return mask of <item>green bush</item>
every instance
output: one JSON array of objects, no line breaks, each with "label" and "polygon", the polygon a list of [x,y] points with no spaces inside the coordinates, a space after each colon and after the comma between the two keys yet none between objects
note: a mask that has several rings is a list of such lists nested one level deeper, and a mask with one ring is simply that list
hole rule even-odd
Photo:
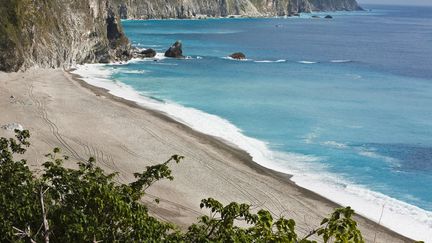
[{"label": "green bush", "polygon": [[[178,163],[184,158],[174,154],[166,163],[148,167],[143,173],[135,173],[136,181],[129,184],[120,184],[113,181],[117,174],[105,174],[103,170],[95,164],[95,160],[91,158],[86,162],[79,162],[77,169],[64,168],[63,162],[69,158],[60,154],[60,149],[56,148],[46,156],[48,161],[43,164],[43,172],[33,173],[27,166],[26,160],[14,161],[14,154],[24,154],[29,144],[28,139],[30,135],[28,131],[16,131],[16,139],[0,138],[0,242],[89,242],[299,242],[306,243],[311,236],[316,235],[322,236],[324,242],[363,242],[362,236],[355,221],[351,218],[354,212],[350,207],[337,209],[330,217],[323,220],[320,227],[304,237],[299,237],[295,229],[295,220],[280,218],[275,221],[269,211],[260,210],[256,213],[251,212],[250,205],[233,202],[225,206],[216,200],[211,198],[202,200],[200,206],[211,212],[209,216],[201,216],[197,223],[190,226],[186,232],[182,232],[173,224],[160,221],[149,215],[146,206],[139,201],[150,186],[157,181],[165,179],[173,180],[169,164],[173,162]],[[240,221],[244,222],[245,227],[238,226]]]}]

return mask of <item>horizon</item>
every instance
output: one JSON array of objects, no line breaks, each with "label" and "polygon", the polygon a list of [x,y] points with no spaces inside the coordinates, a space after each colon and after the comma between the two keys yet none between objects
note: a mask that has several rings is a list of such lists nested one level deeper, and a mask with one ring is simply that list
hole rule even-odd
[{"label": "horizon", "polygon": [[407,4],[406,0],[358,0],[359,5],[364,4],[375,4],[392,5],[396,5],[415,6],[432,6],[432,2],[428,0],[413,0],[408,3]]}]

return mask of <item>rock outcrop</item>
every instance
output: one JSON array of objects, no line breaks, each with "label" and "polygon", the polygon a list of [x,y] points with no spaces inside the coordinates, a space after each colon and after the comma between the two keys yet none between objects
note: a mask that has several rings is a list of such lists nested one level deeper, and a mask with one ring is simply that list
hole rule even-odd
[{"label": "rock outcrop", "polygon": [[137,19],[189,18],[214,17],[224,17],[233,15],[254,16],[277,16],[294,15],[301,12],[322,11],[347,10],[359,10],[361,9],[355,0],[261,0],[162,0],[110,0],[113,6],[115,6],[119,14],[122,18]]},{"label": "rock outcrop", "polygon": [[244,55],[242,52],[237,52],[232,54],[228,57],[234,58],[232,59],[242,60],[246,59],[245,53]]},{"label": "rock outcrop", "polygon": [[166,57],[177,58],[184,58],[182,50],[182,43],[180,41],[176,41],[170,48],[166,50],[165,55]]},{"label": "rock outcrop", "polygon": [[98,62],[108,62],[114,60],[128,59],[130,46],[129,42],[122,30],[116,8],[112,8],[108,0],[63,0],[37,1],[5,0],[0,6],[0,71],[16,71],[34,67],[54,68],[59,67],[68,68],[75,64]]},{"label": "rock outcrop", "polygon": [[132,54],[134,54],[134,57],[143,58],[151,58],[155,57],[157,53],[156,52],[154,49],[149,48],[149,49],[142,50]]}]

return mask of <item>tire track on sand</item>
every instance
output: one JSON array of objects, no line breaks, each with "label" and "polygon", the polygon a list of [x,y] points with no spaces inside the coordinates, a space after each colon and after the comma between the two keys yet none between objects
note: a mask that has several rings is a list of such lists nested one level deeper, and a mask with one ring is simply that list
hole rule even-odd
[{"label": "tire track on sand", "polygon": [[92,157],[96,159],[96,164],[100,164],[114,172],[119,172],[119,174],[117,178],[121,181],[118,182],[125,182],[127,181],[125,175],[129,173],[120,167],[119,167],[110,154],[104,153],[104,150],[90,144],[79,139],[72,137],[67,137],[67,138],[83,148],[85,154],[88,158]]},{"label": "tire track on sand", "polygon": [[31,83],[28,90],[29,97],[32,101],[32,102],[36,104],[37,108],[37,112],[42,119],[49,127],[52,134],[58,141],[61,145],[61,146],[65,148],[73,158],[79,161],[85,161],[73,148],[73,147],[68,144],[62,137],[56,124],[49,119],[48,114],[46,108],[46,104],[42,101],[36,98],[33,91],[34,87]]}]

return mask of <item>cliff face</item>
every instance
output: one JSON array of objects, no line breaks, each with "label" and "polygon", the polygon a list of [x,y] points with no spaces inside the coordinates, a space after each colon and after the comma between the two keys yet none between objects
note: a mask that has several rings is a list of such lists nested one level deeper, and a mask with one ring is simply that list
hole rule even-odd
[{"label": "cliff face", "polygon": [[105,62],[127,58],[129,54],[129,43],[122,30],[115,12],[110,6],[107,0],[64,0],[60,1],[22,0],[4,0],[0,6],[0,71],[14,71],[21,70],[31,67],[69,67],[74,64],[89,62]]},{"label": "cliff face", "polygon": [[323,11],[321,10],[328,11],[338,11],[342,10],[345,11],[362,10],[362,9],[355,0],[309,0],[311,6],[311,10],[314,11]]},{"label": "cliff face", "polygon": [[355,0],[2,0],[0,7],[0,71],[14,71],[23,70],[30,67],[69,67],[75,64],[98,62],[108,62],[114,60],[124,60],[130,58],[130,45],[121,28],[119,17],[126,18],[191,18],[203,16],[215,17],[233,15],[262,16],[288,15],[301,12],[332,10],[355,10],[360,9]]},{"label": "cliff face", "polygon": [[361,9],[355,0],[163,0],[111,0],[112,4],[117,10],[121,18],[137,18],[142,19],[157,18],[191,18],[203,16],[218,17],[232,15],[261,16],[283,16],[301,12],[320,11],[349,10],[359,10]]}]

